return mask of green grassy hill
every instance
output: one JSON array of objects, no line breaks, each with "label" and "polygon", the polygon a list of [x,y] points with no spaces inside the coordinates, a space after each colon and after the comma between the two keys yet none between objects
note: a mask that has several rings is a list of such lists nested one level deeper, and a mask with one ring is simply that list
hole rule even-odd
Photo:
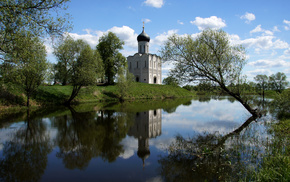
[{"label": "green grassy hill", "polygon": [[[165,85],[156,85],[141,83],[133,83],[126,95],[124,99],[126,100],[149,99],[162,99],[167,98],[188,97],[193,96],[194,94],[183,88]],[[86,87],[82,88],[79,94],[75,99],[75,102],[83,103],[86,102],[94,102],[112,100],[119,100],[121,95],[116,84],[111,86],[94,86]],[[63,103],[70,96],[72,88],[71,86],[41,86],[38,92],[35,96],[35,100],[39,102],[46,103]]]}]

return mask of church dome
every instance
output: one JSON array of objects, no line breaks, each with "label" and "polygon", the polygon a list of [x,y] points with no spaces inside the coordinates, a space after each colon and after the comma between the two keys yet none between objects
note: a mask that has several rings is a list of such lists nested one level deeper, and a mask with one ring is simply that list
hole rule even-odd
[{"label": "church dome", "polygon": [[143,26],[143,30],[142,33],[138,35],[137,40],[138,42],[142,41],[146,41],[149,42],[150,40],[150,39],[149,35],[145,33],[144,28]]}]

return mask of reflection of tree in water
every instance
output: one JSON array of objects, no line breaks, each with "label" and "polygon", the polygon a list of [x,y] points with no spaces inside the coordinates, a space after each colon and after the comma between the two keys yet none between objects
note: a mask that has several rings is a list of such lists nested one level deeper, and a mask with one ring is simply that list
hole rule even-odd
[{"label": "reflection of tree in water", "polygon": [[249,125],[255,118],[251,117],[241,126],[234,131],[224,136],[217,133],[212,134],[208,133],[202,134],[190,139],[185,139],[181,136],[177,136],[175,141],[168,149],[170,155],[161,157],[158,162],[161,164],[161,174],[165,177],[166,181],[225,181],[229,180],[238,181],[243,179],[243,174],[251,165],[255,165],[260,160],[261,150],[259,145],[261,141],[258,141],[256,134],[255,128]]},{"label": "reflection of tree in water", "polygon": [[105,161],[111,162],[115,161],[118,156],[123,152],[123,147],[120,143],[123,138],[125,138],[129,127],[130,127],[130,115],[125,113],[116,113],[113,111],[101,111],[98,113],[94,112],[96,111],[79,113],[70,107],[72,115],[70,116],[64,116],[58,119],[55,124],[58,128],[58,134],[56,140],[56,144],[59,146],[60,150],[57,154],[57,157],[62,158],[64,163],[67,168],[72,169],[76,168],[83,169],[87,167],[91,159],[95,157],[101,157]]},{"label": "reflection of tree in water", "polygon": [[3,154],[3,158],[0,162],[0,180],[7,181],[40,181],[41,177],[45,170],[47,163],[47,155],[52,151],[52,147],[48,133],[46,133],[46,126],[42,120],[30,119],[30,115],[28,110],[27,119],[24,127],[18,130],[15,135],[11,141],[4,144]]}]

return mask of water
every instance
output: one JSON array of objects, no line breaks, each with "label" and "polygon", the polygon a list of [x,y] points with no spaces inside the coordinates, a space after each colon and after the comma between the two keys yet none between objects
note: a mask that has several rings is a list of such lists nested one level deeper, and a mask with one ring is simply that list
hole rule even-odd
[{"label": "water", "polygon": [[[242,125],[251,116],[239,103],[233,100],[224,98],[212,99],[199,98],[191,100],[186,99],[155,101],[141,101],[119,104],[109,104],[101,103],[97,105],[82,105],[71,108],[60,107],[43,109],[26,113],[19,113],[7,117],[0,122],[0,180],[9,181],[171,181],[176,180],[189,181],[193,178],[202,180],[207,179],[215,181],[237,171],[233,163],[237,162],[246,164],[247,158],[252,151],[258,151],[257,155],[263,152],[261,148],[253,150],[261,142],[252,142],[249,138],[254,137],[267,138],[266,129],[262,122],[250,122],[239,134],[243,136],[238,140],[228,135]],[[182,158],[182,165],[178,163],[180,159],[170,158],[177,155],[171,150],[178,145],[178,136],[188,139],[203,136],[208,137],[212,135],[217,136],[225,136],[225,141],[221,144],[213,142],[223,150],[218,149],[218,156],[224,157],[226,151],[230,156],[221,161],[217,159],[209,159],[195,155],[194,159],[190,159],[189,164],[184,163],[187,159]],[[202,150],[207,150],[204,146],[204,142],[200,143],[196,140],[199,146],[194,145],[196,153],[203,146]],[[221,165],[232,163],[231,169],[221,170]],[[218,166],[199,167],[206,163]],[[237,161],[236,154],[240,157]]]}]

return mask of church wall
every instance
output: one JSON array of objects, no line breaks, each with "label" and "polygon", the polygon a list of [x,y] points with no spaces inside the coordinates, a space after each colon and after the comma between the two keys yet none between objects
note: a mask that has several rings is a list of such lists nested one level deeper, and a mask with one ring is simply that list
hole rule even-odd
[{"label": "church wall", "polygon": [[140,83],[141,82],[153,84],[154,84],[154,77],[155,79],[156,77],[156,82],[155,84],[162,84],[161,79],[162,75],[161,70],[161,59],[159,56],[151,54],[140,54],[136,53],[134,56],[130,56],[127,58],[129,70],[135,77],[138,77]]}]

